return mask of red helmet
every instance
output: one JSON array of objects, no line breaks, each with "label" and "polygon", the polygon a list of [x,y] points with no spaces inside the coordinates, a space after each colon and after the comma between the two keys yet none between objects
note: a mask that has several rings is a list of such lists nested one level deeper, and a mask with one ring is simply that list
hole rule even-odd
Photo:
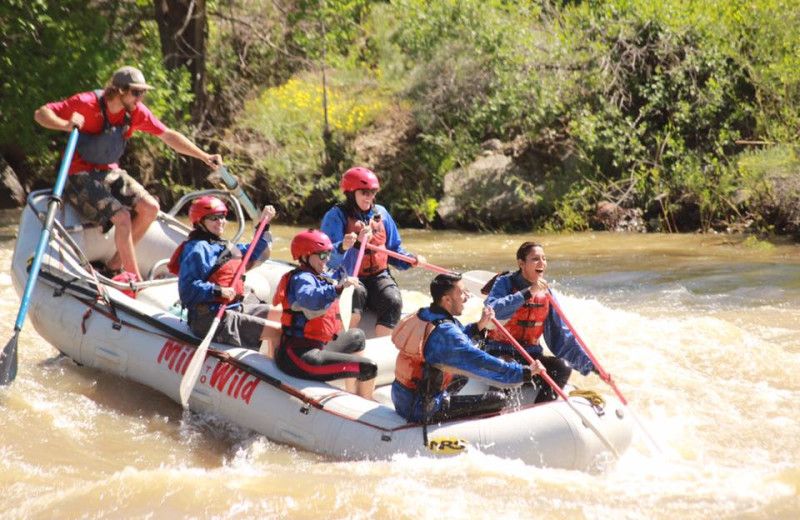
[{"label": "red helmet", "polygon": [[329,237],[322,231],[314,229],[308,229],[297,234],[293,239],[290,247],[293,258],[297,260],[304,256],[310,255],[316,253],[328,251],[332,251],[333,245]]},{"label": "red helmet", "polygon": [[199,224],[206,216],[221,213],[227,215],[228,210],[224,202],[217,197],[209,196],[203,196],[193,201],[189,210],[189,219],[192,224]]},{"label": "red helmet", "polygon": [[341,180],[341,188],[343,192],[354,191],[360,189],[380,190],[380,185],[377,176],[369,169],[362,167],[354,167],[346,171]]}]

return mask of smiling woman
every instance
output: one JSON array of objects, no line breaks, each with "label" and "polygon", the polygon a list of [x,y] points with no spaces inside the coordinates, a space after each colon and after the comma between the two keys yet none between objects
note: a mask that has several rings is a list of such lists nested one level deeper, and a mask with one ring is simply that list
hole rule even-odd
[{"label": "smiling woman", "polygon": [[[549,376],[562,390],[569,381],[573,368],[585,376],[591,372],[596,372],[596,368],[568,327],[563,322],[562,317],[551,308],[552,292],[542,277],[547,267],[544,247],[538,243],[526,241],[518,249],[516,255],[518,271],[497,277],[493,282],[485,304],[493,308],[499,320],[508,320],[505,326],[508,331],[496,330],[491,331],[485,348],[490,354],[521,360],[525,360],[513,343],[518,342],[529,356],[539,361],[546,367]],[[557,390],[537,379],[536,383],[542,388],[536,402],[550,401],[557,399]],[[544,340],[552,356],[545,355],[540,340]]]},{"label": "smiling woman", "polygon": [[189,210],[189,217],[194,229],[173,254],[170,263],[170,270],[179,276],[178,286],[182,304],[187,308],[189,325],[194,333],[209,340],[259,350],[262,341],[269,341],[272,348],[276,347],[280,334],[280,325],[267,319],[271,309],[268,304],[251,302],[245,299],[245,289],[241,274],[246,268],[253,267],[270,257],[273,236],[268,231],[262,235],[263,231],[275,215],[273,206],[265,206],[259,220],[260,224],[252,244],[231,244],[222,237],[226,223],[227,207],[223,201],[213,196],[202,196],[193,201]]}]

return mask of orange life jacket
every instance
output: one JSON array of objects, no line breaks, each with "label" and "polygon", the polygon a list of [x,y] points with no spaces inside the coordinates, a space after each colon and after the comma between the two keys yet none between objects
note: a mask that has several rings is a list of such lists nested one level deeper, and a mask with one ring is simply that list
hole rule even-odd
[{"label": "orange life jacket", "polygon": [[397,324],[392,333],[392,341],[399,352],[397,356],[395,370],[395,379],[408,389],[427,391],[434,393],[438,393],[442,391],[449,385],[453,378],[453,374],[442,372],[441,385],[434,389],[422,388],[425,363],[424,348],[428,338],[437,325],[445,321],[453,321],[445,318],[429,322],[422,319],[416,313],[405,317]]},{"label": "orange life jacket", "polygon": [[289,285],[293,276],[302,271],[312,272],[317,278],[325,283],[332,283],[331,279],[315,273],[304,265],[283,275],[278,285],[273,301],[274,305],[282,305],[283,311],[281,322],[284,334],[294,337],[303,337],[327,343],[337,334],[340,328],[340,324],[336,317],[338,310],[338,299],[333,302],[323,315],[314,318],[308,319],[302,311],[292,310],[288,299]]},{"label": "orange life jacket", "polygon": [[[549,302],[545,291],[538,291],[533,293],[506,323],[505,327],[515,339],[523,345],[536,345],[544,331],[544,324],[549,312]],[[488,332],[490,339],[501,342],[509,342],[504,334],[495,329]],[[512,294],[518,292],[519,288],[514,288]]]},{"label": "orange life jacket", "polygon": [[[385,253],[379,252],[366,248],[365,252],[358,276],[369,276],[388,269],[388,262],[389,256]],[[386,243],[386,232],[381,218],[376,230],[375,228],[368,243],[374,245],[383,247]],[[345,231],[345,235],[353,232],[357,234],[360,229],[358,223],[369,226],[353,216],[347,216]]]},{"label": "orange life jacket", "polygon": [[[244,276],[241,277],[233,284],[235,274],[242,262],[243,258],[241,252],[237,247],[233,246],[224,248],[222,253],[219,255],[206,280],[222,287],[234,287],[236,298],[241,299],[245,293]],[[180,269],[180,261],[182,253],[188,241],[185,241],[178,246],[171,257],[167,267],[170,272],[175,275],[179,275]],[[222,297],[214,298],[214,302],[221,303],[229,303],[233,300],[228,300]]]}]

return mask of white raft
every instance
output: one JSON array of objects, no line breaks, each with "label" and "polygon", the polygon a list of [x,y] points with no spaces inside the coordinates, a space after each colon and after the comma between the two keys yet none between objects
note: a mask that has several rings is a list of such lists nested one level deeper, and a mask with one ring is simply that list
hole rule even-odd
[{"label": "white raft", "polygon": [[[429,447],[423,444],[423,426],[408,423],[394,412],[389,395],[396,351],[386,338],[369,340],[367,354],[380,365],[376,402],[363,399],[333,385],[294,378],[281,372],[272,360],[255,351],[213,343],[189,402],[192,411],[214,414],[266,436],[271,440],[341,460],[386,459],[395,455],[444,456],[471,449],[540,466],[588,470],[611,459],[607,447],[563,400],[532,406],[529,392],[522,392],[521,408],[499,414],[427,425]],[[179,402],[179,385],[190,358],[203,338],[195,337],[178,313],[176,278],[164,277],[166,261],[190,229],[173,217],[186,201],[182,199],[169,214],[161,213],[136,249],[141,271],[150,279],[138,285],[138,297],[133,300],[118,290],[126,287],[101,278],[107,300],[100,298],[94,277],[83,267],[89,261],[109,259],[114,250],[113,229],[104,235],[97,226],[83,226],[76,211],[68,206],[59,212],[30,304],[28,318],[42,337],[75,362],[119,375],[152,388]],[[40,236],[49,192],[32,192],[22,215],[12,263],[12,279],[20,295],[27,279],[27,267]],[[602,410],[580,397],[570,401],[621,454],[631,443],[632,423],[620,402],[608,397]],[[288,264],[269,261],[248,273],[247,282],[262,298],[267,299],[281,274],[291,268]],[[223,192],[211,190],[193,195],[210,193],[227,198],[235,209],[240,223],[244,221],[237,201]]]}]

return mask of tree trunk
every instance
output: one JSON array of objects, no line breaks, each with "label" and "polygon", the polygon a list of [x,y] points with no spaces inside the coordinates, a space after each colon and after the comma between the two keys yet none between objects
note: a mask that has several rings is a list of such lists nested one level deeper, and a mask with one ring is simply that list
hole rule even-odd
[{"label": "tree trunk", "polygon": [[206,0],[154,0],[155,18],[158,25],[164,64],[169,71],[182,66],[186,66],[191,75],[191,82],[194,99],[192,107],[192,123],[202,128],[207,105],[206,80],[206,46],[207,24]]},{"label": "tree trunk", "polygon": [[0,154],[0,208],[20,207],[24,205],[26,197],[26,193],[15,172]]}]

